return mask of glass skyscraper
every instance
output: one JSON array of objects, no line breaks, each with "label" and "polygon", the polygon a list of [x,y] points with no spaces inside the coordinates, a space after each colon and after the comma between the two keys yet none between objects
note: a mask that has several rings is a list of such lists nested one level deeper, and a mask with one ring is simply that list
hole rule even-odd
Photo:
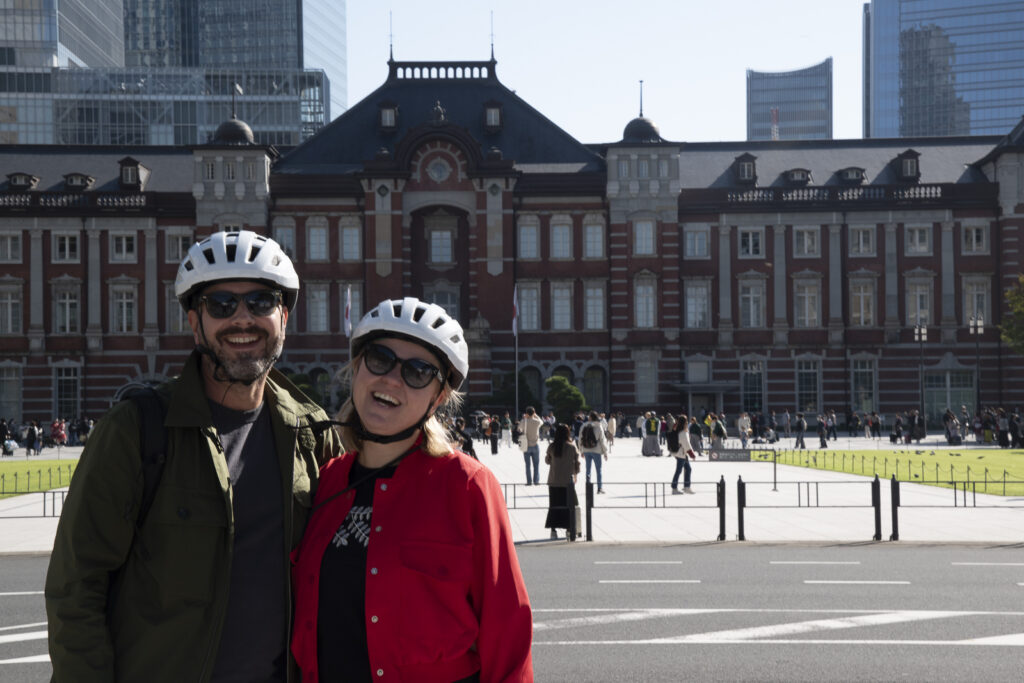
[{"label": "glass skyscraper", "polygon": [[864,9],[864,136],[874,138],[942,135],[1008,134],[1024,114],[1024,0],[871,0]]},{"label": "glass skyscraper", "polygon": [[21,0],[16,1],[0,2],[0,66],[30,68],[35,67],[70,66],[85,67],[122,65],[124,57],[121,0]]},{"label": "glass skyscraper", "polygon": [[807,68],[784,72],[761,72],[747,69],[747,140],[787,140],[832,139],[832,59],[828,58],[821,63]]}]

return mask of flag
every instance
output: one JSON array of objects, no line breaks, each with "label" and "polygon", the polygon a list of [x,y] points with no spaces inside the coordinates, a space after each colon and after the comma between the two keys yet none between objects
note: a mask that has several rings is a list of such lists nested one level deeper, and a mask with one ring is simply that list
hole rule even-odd
[{"label": "flag", "polygon": [[351,318],[351,286],[349,285],[346,291],[346,297],[344,315],[344,331],[346,336],[351,336],[352,327]]},{"label": "flag", "polygon": [[244,92],[242,87],[238,82],[234,83],[234,88],[235,92],[239,95],[244,95]]},{"label": "flag", "polygon": [[514,336],[517,336],[518,309],[517,288],[517,284],[515,284],[513,292],[513,308],[512,331]]}]

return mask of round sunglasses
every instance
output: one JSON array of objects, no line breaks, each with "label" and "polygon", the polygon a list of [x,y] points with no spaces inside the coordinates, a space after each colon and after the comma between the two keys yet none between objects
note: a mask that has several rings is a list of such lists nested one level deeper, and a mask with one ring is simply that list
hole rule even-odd
[{"label": "round sunglasses", "polygon": [[408,386],[415,389],[423,388],[430,384],[435,377],[443,381],[441,370],[429,362],[419,359],[401,359],[388,347],[380,344],[370,343],[365,348],[362,355],[364,365],[372,374],[380,376],[385,375],[391,371],[397,364],[401,364],[401,377]]},{"label": "round sunglasses", "polygon": [[200,301],[204,304],[209,315],[216,319],[226,319],[232,317],[236,312],[240,302],[244,302],[250,313],[257,317],[266,317],[271,315],[282,302],[282,295],[280,291],[272,290],[257,290],[241,294],[223,291],[212,292],[201,296]]}]

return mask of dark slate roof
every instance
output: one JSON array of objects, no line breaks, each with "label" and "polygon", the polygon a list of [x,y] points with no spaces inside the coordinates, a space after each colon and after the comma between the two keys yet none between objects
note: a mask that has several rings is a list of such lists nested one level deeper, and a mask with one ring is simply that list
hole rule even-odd
[{"label": "dark slate roof", "polygon": [[9,190],[6,178],[7,173],[23,172],[39,177],[35,191],[64,191],[64,174],[82,173],[96,179],[88,191],[118,191],[120,187],[120,160],[130,156],[152,172],[143,190],[161,192],[190,192],[194,178],[194,164],[192,150],[185,147],[163,146],[80,146],[19,144],[15,145],[0,145],[0,157],[5,173],[0,178],[0,191]]},{"label": "dark slate roof", "polygon": [[[409,132],[433,121],[435,103],[441,103],[447,123],[465,130],[480,145],[479,156],[485,156],[492,147],[499,148],[504,160],[513,162],[516,169],[526,173],[600,171],[604,170],[604,160],[559,127],[501,83],[495,73],[496,61],[486,62],[389,62],[389,77],[384,84],[281,159],[274,167],[274,174],[349,174],[362,170],[364,162],[372,161],[383,147],[394,157],[396,147]],[[378,126],[380,105],[398,106],[398,124],[394,131],[383,132]],[[487,105],[501,106],[503,126],[495,132],[485,128],[484,110]],[[449,77],[404,77],[414,69],[426,74],[434,70]],[[456,77],[456,68],[464,74],[476,69],[485,75],[477,77]]]},{"label": "dark slate roof", "polygon": [[1002,139],[997,136],[973,136],[968,137],[896,138],[890,139],[685,143],[681,145],[681,188],[736,187],[733,164],[737,157],[746,153],[756,157],[757,187],[788,186],[784,173],[794,169],[805,169],[811,172],[811,185],[842,185],[838,172],[851,167],[864,168],[864,184],[899,184],[893,160],[908,149],[919,153],[920,183],[986,183],[988,179],[972,164],[987,154]]}]

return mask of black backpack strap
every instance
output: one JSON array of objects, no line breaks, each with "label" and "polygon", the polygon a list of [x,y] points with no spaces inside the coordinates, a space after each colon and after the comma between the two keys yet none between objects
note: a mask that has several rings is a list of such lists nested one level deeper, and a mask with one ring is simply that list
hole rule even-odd
[{"label": "black backpack strap", "polygon": [[140,417],[139,421],[143,484],[143,491],[136,520],[136,529],[141,529],[155,496],[166,461],[167,445],[167,433],[164,425],[167,409],[163,399],[155,389],[150,388],[133,393],[130,398],[137,406]]}]

